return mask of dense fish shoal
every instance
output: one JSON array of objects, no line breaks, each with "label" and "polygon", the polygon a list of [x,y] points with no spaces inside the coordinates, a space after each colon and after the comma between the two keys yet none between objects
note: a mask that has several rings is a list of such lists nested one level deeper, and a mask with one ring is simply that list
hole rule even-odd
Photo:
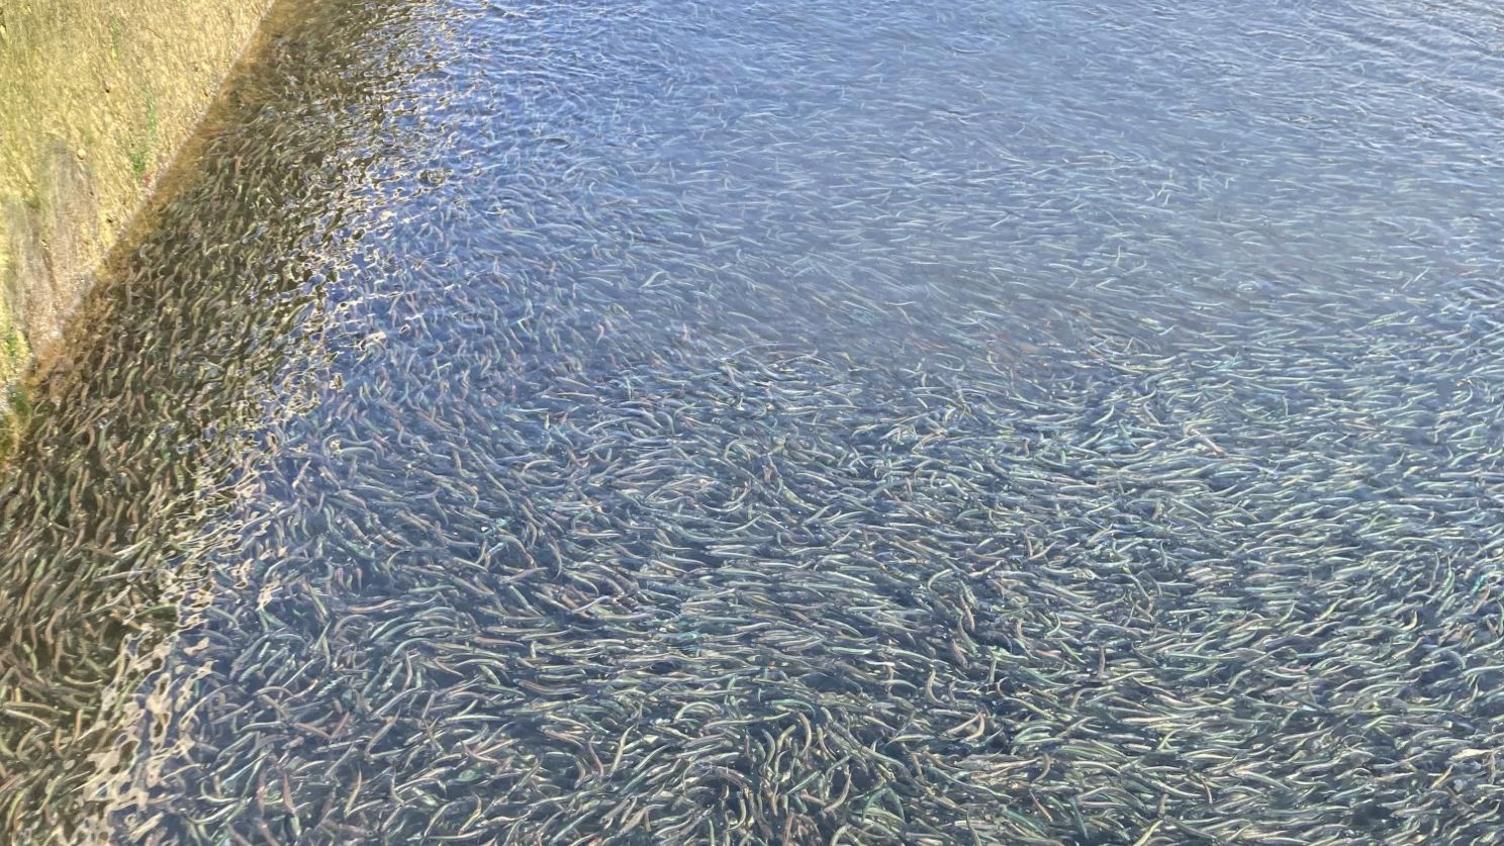
[{"label": "dense fish shoal", "polygon": [[240,81],[212,125],[201,163],[93,309],[76,363],[49,382],[22,453],[0,473],[0,755],[0,831],[25,842],[204,843],[1488,844],[1504,841],[1504,519],[1504,285],[1500,281],[1498,18],[1489,6],[1154,3],[606,3],[371,0],[308,10]]}]

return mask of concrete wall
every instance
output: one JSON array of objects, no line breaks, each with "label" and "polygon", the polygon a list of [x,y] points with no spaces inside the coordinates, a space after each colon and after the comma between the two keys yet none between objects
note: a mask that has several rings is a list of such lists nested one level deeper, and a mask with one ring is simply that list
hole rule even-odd
[{"label": "concrete wall", "polygon": [[33,363],[58,351],[65,327],[106,255],[149,196],[153,186],[200,119],[234,63],[246,49],[272,0],[0,0],[0,419],[24,399],[17,386]]}]

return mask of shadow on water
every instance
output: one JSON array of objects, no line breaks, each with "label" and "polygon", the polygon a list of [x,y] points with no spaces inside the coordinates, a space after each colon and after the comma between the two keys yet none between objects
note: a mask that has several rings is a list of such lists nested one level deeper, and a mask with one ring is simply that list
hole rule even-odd
[{"label": "shadow on water", "polygon": [[[411,2],[285,4],[274,12],[261,45],[213,110],[140,239],[119,256],[74,331],[72,360],[57,365],[39,389],[24,445],[0,473],[0,776],[0,838],[9,842],[71,841],[86,809],[103,801],[115,766],[131,757],[130,712],[159,706],[134,692],[193,601],[197,573],[192,563],[219,538],[189,535],[232,500],[249,479],[243,462],[267,422],[311,403],[327,353],[321,336],[337,308],[325,291],[353,237],[345,222],[402,123],[391,107],[398,77],[421,65],[411,51]],[[299,111],[317,112],[319,121],[292,120]]]}]

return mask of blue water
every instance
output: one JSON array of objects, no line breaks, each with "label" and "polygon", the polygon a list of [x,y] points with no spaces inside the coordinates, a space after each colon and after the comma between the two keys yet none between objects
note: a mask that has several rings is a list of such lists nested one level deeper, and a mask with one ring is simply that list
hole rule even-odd
[{"label": "blue water", "polygon": [[[118,842],[591,843],[1484,844],[1501,840],[1504,790],[1494,755],[1504,726],[1504,331],[1503,15],[1487,3],[1037,2],[539,3],[372,0],[285,14],[279,36],[214,117],[201,154],[116,282],[103,288],[77,366],[53,379],[0,513],[18,563],[6,585],[53,584],[36,561],[92,574],[20,608],[65,623],[11,626],[10,658],[30,700],[57,704],[58,739],[18,722],[6,767],[39,785],[86,785],[81,814]],[[118,627],[87,611],[119,581],[133,589]],[[71,676],[29,659],[38,642],[51,655],[92,654]],[[16,830],[63,830],[40,809]],[[62,506],[73,486],[112,492]],[[52,741],[53,764],[24,763]]]}]

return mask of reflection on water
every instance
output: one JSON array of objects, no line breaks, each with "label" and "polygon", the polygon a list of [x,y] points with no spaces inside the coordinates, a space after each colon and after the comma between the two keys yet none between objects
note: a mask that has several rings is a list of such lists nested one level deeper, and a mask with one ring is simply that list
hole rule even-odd
[{"label": "reflection on water", "polygon": [[[77,808],[37,799],[94,773],[117,842],[1166,843],[1496,843],[1504,790],[1494,753],[1504,735],[1504,303],[1499,271],[1500,20],[1487,5],[935,3],[633,4],[432,0],[351,4],[301,22],[242,87],[194,180],[99,305],[98,337],[42,415],[31,453],[7,472],[5,584],[26,612],[8,619],[6,769],[30,793],[8,807],[12,826],[66,826]],[[93,730],[104,680],[128,699]]]}]

